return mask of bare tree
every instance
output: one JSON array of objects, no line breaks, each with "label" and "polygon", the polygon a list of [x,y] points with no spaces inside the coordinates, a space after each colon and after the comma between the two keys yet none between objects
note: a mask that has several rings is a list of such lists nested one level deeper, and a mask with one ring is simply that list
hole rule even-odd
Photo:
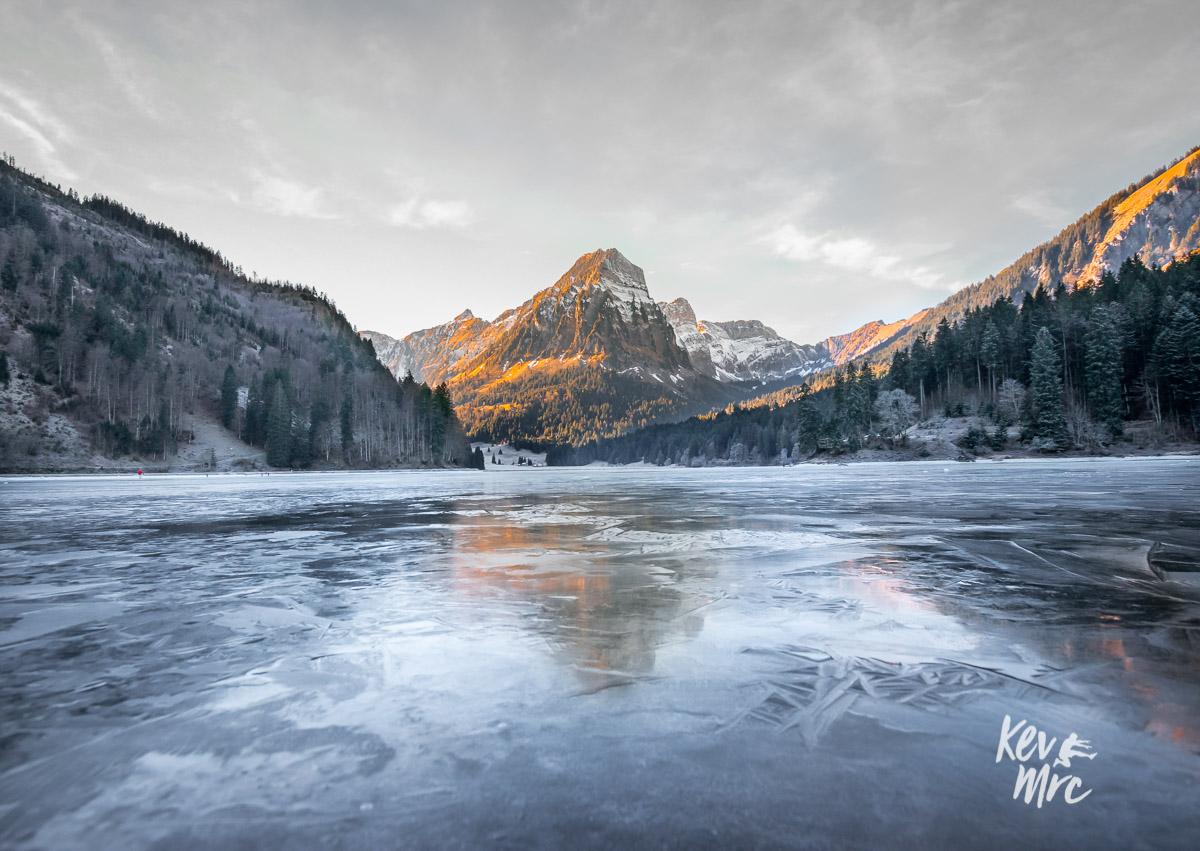
[{"label": "bare tree", "polygon": [[1014,379],[1008,378],[1001,383],[997,393],[997,408],[1002,422],[1011,423],[1019,423],[1026,396],[1026,391],[1023,385]]},{"label": "bare tree", "polygon": [[879,393],[874,404],[874,411],[883,436],[893,443],[898,436],[903,442],[905,431],[916,422],[919,409],[916,399],[901,388]]}]

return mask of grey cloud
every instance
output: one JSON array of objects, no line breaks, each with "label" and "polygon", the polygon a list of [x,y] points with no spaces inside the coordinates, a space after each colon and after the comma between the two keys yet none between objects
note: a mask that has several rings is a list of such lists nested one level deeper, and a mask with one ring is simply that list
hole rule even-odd
[{"label": "grey cloud", "polygon": [[[80,189],[114,194],[216,246],[246,268],[308,282],[332,293],[352,319],[398,333],[446,320],[466,305],[492,315],[548,285],[583,251],[613,244],[655,275],[655,296],[686,295],[706,318],[767,317],[781,331],[804,341],[847,330],[865,318],[896,318],[996,269],[1124,185],[1200,141],[1200,116],[1182,106],[1179,93],[1200,74],[1188,0],[1068,2],[696,2],[241,2],[133,4],[101,0],[84,5],[14,4],[4,10],[11,48],[0,55],[0,77],[38,108],[33,112],[0,93],[3,142],[35,166],[76,171]],[[60,137],[49,115],[71,130]]]}]

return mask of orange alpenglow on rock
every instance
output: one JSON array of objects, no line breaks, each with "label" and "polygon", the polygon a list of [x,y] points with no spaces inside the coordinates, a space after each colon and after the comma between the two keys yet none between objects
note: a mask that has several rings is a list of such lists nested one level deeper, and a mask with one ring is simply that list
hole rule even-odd
[{"label": "orange alpenglow on rock", "polygon": [[622,432],[662,417],[678,417],[700,412],[728,400],[729,394],[720,383],[696,370],[663,312],[648,291],[643,271],[614,248],[585,253],[555,283],[489,323],[466,312],[448,324],[412,334],[399,341],[369,331],[363,334],[375,342],[381,358],[398,377],[408,371],[432,384],[448,382],[460,416],[469,433],[485,433],[496,439],[526,439],[577,443]]}]

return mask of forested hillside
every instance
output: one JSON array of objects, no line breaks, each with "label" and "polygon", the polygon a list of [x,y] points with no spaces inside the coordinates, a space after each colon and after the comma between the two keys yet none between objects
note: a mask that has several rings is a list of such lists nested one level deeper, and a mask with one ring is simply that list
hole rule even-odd
[{"label": "forested hillside", "polygon": [[1007,296],[968,311],[957,324],[943,319],[932,336],[921,333],[910,347],[895,352],[887,369],[871,369],[865,361],[835,371],[831,384],[818,391],[805,384],[773,403],[753,407],[733,406],[718,414],[645,429],[625,436],[551,454],[551,463],[638,462],[700,466],[715,463],[771,464],[792,462],[818,455],[840,455],[868,447],[894,447],[905,442],[912,426],[931,415],[970,416],[973,424],[959,442],[965,452],[1022,447],[1045,452],[1118,446],[1131,420],[1162,441],[1196,441],[1200,427],[1200,254],[1162,270],[1148,268],[1135,256],[1124,261],[1117,275],[1105,274],[1097,286],[1068,290],[1063,284],[1040,288],[1018,308]]},{"label": "forested hillside", "polygon": [[0,470],[85,469],[109,466],[113,458],[166,466],[185,450],[203,466],[223,466],[223,454],[243,446],[242,463],[278,467],[439,465],[467,463],[469,452],[446,388],[398,382],[379,364],[372,349],[327,298],[308,287],[247,278],[220,255],[167,226],[150,221],[111,199],[65,192],[15,168],[11,163],[0,164]]},{"label": "forested hillside", "polygon": [[920,333],[932,335],[941,321],[959,322],[971,310],[990,305],[1002,297],[1018,302],[1036,290],[1062,282],[1069,288],[1096,283],[1105,271],[1115,272],[1126,259],[1137,254],[1145,264],[1165,266],[1200,249],[1200,148],[1194,148],[1183,157],[1115,193],[1046,242],[1030,250],[997,274],[956,292],[941,303],[885,327],[876,322],[826,342],[841,342],[837,363],[868,355],[875,363],[886,362],[897,349],[910,346]]}]

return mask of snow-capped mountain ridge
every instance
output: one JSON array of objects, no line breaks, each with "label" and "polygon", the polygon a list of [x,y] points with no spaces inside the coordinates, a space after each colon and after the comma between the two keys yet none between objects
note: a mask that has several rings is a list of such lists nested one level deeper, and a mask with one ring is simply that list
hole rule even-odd
[{"label": "snow-capped mountain ridge", "polygon": [[828,350],[822,345],[800,345],[779,335],[776,331],[758,320],[711,321],[698,319],[690,303],[683,297],[659,305],[674,329],[677,341],[688,353],[694,367],[718,381],[734,383],[765,384],[793,378],[797,380],[832,365]]}]

